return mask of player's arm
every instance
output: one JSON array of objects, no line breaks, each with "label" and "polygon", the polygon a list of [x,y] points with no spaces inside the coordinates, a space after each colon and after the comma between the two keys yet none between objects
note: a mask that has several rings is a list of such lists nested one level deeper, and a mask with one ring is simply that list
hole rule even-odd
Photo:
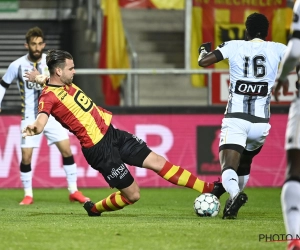
[{"label": "player's arm", "polygon": [[205,43],[201,45],[198,50],[199,54],[198,61],[198,65],[202,67],[206,67],[218,62],[224,59],[222,53],[217,49],[211,52],[211,43]]},{"label": "player's arm", "polygon": [[1,111],[1,104],[7,89],[8,89],[11,83],[17,78],[17,74],[18,70],[16,65],[14,64],[16,63],[11,63],[8,68],[4,75],[3,76],[0,82],[0,113]]},{"label": "player's arm", "polygon": [[280,89],[283,88],[283,95],[286,95],[288,91],[289,84],[287,76],[293,70],[298,63],[299,65],[300,53],[299,49],[300,47],[300,39],[296,38],[292,38],[289,42],[288,45],[287,50],[281,62],[279,70],[279,74],[278,81],[275,87],[274,94],[275,100],[279,102],[279,97],[278,99]]},{"label": "player's arm", "polygon": [[287,50],[283,59],[282,60],[279,71],[279,80],[286,80],[288,75],[295,67],[299,62],[300,56],[300,39],[296,38],[292,38],[289,42],[288,45]]},{"label": "player's arm", "polygon": [[28,125],[23,129],[22,133],[22,137],[25,138],[27,136],[33,136],[41,133],[44,129],[44,128],[48,121],[48,114],[41,112],[43,113],[39,113],[36,119],[33,124]]},{"label": "player's arm", "polygon": [[4,79],[1,79],[0,84],[0,113],[1,111],[1,104],[4,97],[5,93],[9,86],[10,85],[6,83],[2,80]]}]

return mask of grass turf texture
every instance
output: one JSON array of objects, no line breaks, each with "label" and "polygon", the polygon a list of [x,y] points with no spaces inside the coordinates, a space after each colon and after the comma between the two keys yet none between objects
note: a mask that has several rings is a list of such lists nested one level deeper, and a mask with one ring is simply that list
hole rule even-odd
[{"label": "grass turf texture", "polygon": [[[197,217],[193,210],[193,202],[198,193],[193,190],[181,188],[161,189],[141,189],[141,199],[135,204],[116,212],[103,213],[101,217],[88,217],[81,204],[68,202],[68,193],[66,189],[34,189],[34,196],[35,204],[28,206],[18,206],[24,191],[17,189],[0,189],[0,249],[11,250],[54,250],[82,249],[135,250],[158,250],[233,249],[286,249],[286,242],[271,242],[259,241],[259,234],[285,234],[280,203],[280,188],[251,188],[245,189],[250,201],[242,207],[237,220],[221,220],[222,213],[227,194],[221,198],[221,210],[219,216],[212,218]],[[85,195],[89,197],[95,202],[107,196],[113,190],[105,189],[82,189]]]}]

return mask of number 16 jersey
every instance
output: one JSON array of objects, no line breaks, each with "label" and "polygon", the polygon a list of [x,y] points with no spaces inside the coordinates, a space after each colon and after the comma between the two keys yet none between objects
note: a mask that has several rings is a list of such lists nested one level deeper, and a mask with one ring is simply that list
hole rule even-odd
[{"label": "number 16 jersey", "polygon": [[270,105],[272,89],[276,79],[279,64],[286,51],[286,45],[279,43],[266,41],[256,38],[250,41],[238,40],[234,40],[226,42],[217,47],[223,56],[224,60],[228,58],[229,62],[230,81],[228,102],[225,113],[225,117],[232,118],[239,118],[247,120],[251,122],[268,122],[270,117]]}]

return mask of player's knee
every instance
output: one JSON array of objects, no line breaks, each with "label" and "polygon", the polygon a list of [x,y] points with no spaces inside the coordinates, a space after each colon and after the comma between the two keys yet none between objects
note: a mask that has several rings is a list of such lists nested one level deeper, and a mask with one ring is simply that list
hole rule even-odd
[{"label": "player's knee", "polygon": [[164,157],[153,152],[151,152],[144,161],[143,163],[143,167],[149,169],[154,170],[152,171],[158,172],[162,169],[166,162],[166,159]]},{"label": "player's knee", "polygon": [[22,149],[22,160],[21,160],[23,164],[29,164],[31,163],[32,155],[32,149]]},{"label": "player's knee", "polygon": [[140,198],[140,192],[138,191],[134,191],[136,192],[133,192],[126,196],[128,197],[126,197],[127,199],[130,203],[134,203],[138,201]]},{"label": "player's knee", "polygon": [[61,154],[63,158],[73,157],[73,155],[70,149],[68,150],[61,150]]},{"label": "player's knee", "polygon": [[31,161],[32,155],[30,154],[22,154],[22,158],[21,162],[26,165],[31,163]]}]

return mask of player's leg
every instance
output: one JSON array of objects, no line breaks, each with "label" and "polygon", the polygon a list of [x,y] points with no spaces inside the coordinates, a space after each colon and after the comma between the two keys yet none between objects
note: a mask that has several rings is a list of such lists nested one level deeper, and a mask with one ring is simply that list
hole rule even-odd
[{"label": "player's leg", "polygon": [[284,221],[286,229],[286,233],[293,236],[294,239],[300,235],[300,149],[291,149],[287,151],[287,158],[288,164],[287,168],[286,179],[282,189],[281,198],[282,209]]},{"label": "player's leg", "polygon": [[29,205],[33,203],[33,199],[32,180],[31,159],[32,159],[33,148],[21,148],[22,155],[22,159],[20,165],[20,175],[21,181],[23,185],[24,191],[24,196],[23,200],[18,204],[23,205]]},{"label": "player's leg", "polygon": [[242,191],[245,187],[250,177],[251,166],[253,158],[260,153],[261,150],[269,133],[269,131],[271,127],[269,123],[252,123],[248,133],[245,149],[242,154],[241,157],[239,167],[237,172],[239,177],[239,186]]},{"label": "player's leg", "polygon": [[84,204],[84,207],[87,212],[89,216],[99,216],[104,212],[109,212],[119,210],[129,205],[131,205],[138,201],[140,198],[140,191],[138,186],[136,182],[134,180],[133,183],[129,186],[111,194],[107,197],[103,199],[96,203],[89,201]]},{"label": "player's leg", "polygon": [[237,217],[237,213],[241,206],[247,202],[247,195],[241,192],[239,185],[239,180],[237,172],[239,167],[242,152],[243,152],[246,144],[247,136],[247,131],[250,125],[250,122],[241,119],[231,118],[224,118],[222,122],[222,126],[221,130],[219,148],[219,158],[222,171],[222,182],[224,189],[228,192],[230,197],[226,202],[223,213],[223,218],[233,219]]},{"label": "player's leg", "polygon": [[[30,137],[22,138],[22,136],[20,133],[21,139],[21,149],[22,157],[20,165],[20,178],[23,185],[24,191],[24,196],[23,200],[18,204],[23,205],[29,205],[33,203],[33,198],[32,177],[33,179],[32,172],[31,163],[32,159],[33,149],[39,147],[42,135],[42,134]],[[34,119],[27,118],[21,121],[21,130],[26,126],[34,121]]]},{"label": "player's leg", "polygon": [[145,142],[138,138],[136,136],[124,131],[116,130],[116,132],[121,134],[122,147],[120,149],[121,156],[125,163],[135,166],[150,169],[157,173],[161,177],[175,185],[187,187],[195,190],[201,193],[207,193],[211,192],[215,184],[203,181],[189,171],[168,161],[163,157],[151,151],[147,146]]},{"label": "player's leg", "polygon": [[163,157],[159,155],[152,151],[143,162],[142,167],[153,170],[155,172],[161,177],[175,185],[187,187],[195,190],[201,193],[207,193],[211,192],[215,184],[203,181],[189,171],[179,166],[173,164],[168,161]]},{"label": "player's leg", "polygon": [[[253,157],[259,153],[262,147],[259,147],[259,149],[252,151],[250,151],[244,150],[242,154],[241,155],[240,162],[238,168],[236,172],[238,176],[238,182],[239,188],[242,192],[243,191],[249,179],[250,175],[251,165]],[[215,195],[219,199],[226,191],[220,181],[215,181],[214,184],[214,188],[212,192],[211,193]]]},{"label": "player's leg", "polygon": [[[125,155],[124,151],[129,152],[129,150],[121,147],[127,139],[125,137],[130,134],[114,129],[111,125],[104,138],[91,148],[82,148],[82,151],[87,161],[91,167],[100,172],[111,188],[117,188],[119,191],[112,193],[107,197],[95,203],[91,201],[84,202],[84,207],[89,216],[99,216],[104,212],[109,212],[119,210],[138,201],[140,197],[140,191],[138,186],[130,172],[126,166],[120,153],[121,150]],[[141,164],[144,159],[144,152],[141,153],[138,147],[139,154],[137,156],[133,151],[131,155],[135,157],[135,161]]]},{"label": "player's leg", "polygon": [[231,200],[240,192],[239,183],[238,185],[239,180],[237,172],[240,163],[241,155],[243,152],[246,145],[247,135],[247,131],[249,127],[249,122],[241,119],[231,118],[223,118],[222,122],[220,138],[219,145],[219,159],[221,167],[222,177],[222,182],[224,189],[229,193]]},{"label": "player's leg", "polygon": [[[241,155],[240,152],[243,151],[243,147],[239,145],[230,144],[226,144],[228,148],[224,148],[220,150],[219,155],[222,172],[222,183],[224,188],[229,194],[231,199],[237,195],[240,191],[237,172]],[[233,149],[229,149],[232,148],[236,147],[237,150]]]},{"label": "player's leg", "polygon": [[[239,188],[242,192],[243,191],[249,179],[251,167],[252,160],[253,156],[252,155],[244,154],[246,150],[244,150],[241,156],[241,157],[238,169],[236,172],[238,176],[239,181],[238,182]],[[219,180],[214,182],[214,188],[211,193],[215,195],[218,199],[226,192],[225,188],[223,186],[222,182]],[[226,202],[227,203],[229,202],[229,198]]]},{"label": "player's leg", "polygon": [[[293,238],[300,235],[300,134],[299,130],[300,126],[300,100],[298,99],[291,103],[286,131],[285,140],[285,147],[287,154],[287,166],[286,177],[285,182],[282,189],[281,198],[281,203],[284,222],[286,230],[286,234],[289,234],[293,236]],[[300,247],[299,240],[298,242],[290,242],[290,244],[298,244],[299,249]],[[292,249],[292,247],[288,249]]]},{"label": "player's leg", "polygon": [[78,189],[77,184],[77,166],[74,160],[70,145],[70,142],[67,130],[62,127],[51,115],[47,124],[45,127],[44,133],[48,140],[48,145],[55,144],[60,152],[62,156],[63,167],[66,174],[67,183],[68,187],[70,201],[77,201],[83,203],[90,199],[84,196]]},{"label": "player's leg", "polygon": [[239,165],[237,172],[239,180],[239,187],[241,191],[244,190],[245,187],[250,177],[251,166],[253,158],[261,151],[262,147],[261,145],[259,148],[253,151],[249,151],[245,149],[241,155],[241,157]]}]

